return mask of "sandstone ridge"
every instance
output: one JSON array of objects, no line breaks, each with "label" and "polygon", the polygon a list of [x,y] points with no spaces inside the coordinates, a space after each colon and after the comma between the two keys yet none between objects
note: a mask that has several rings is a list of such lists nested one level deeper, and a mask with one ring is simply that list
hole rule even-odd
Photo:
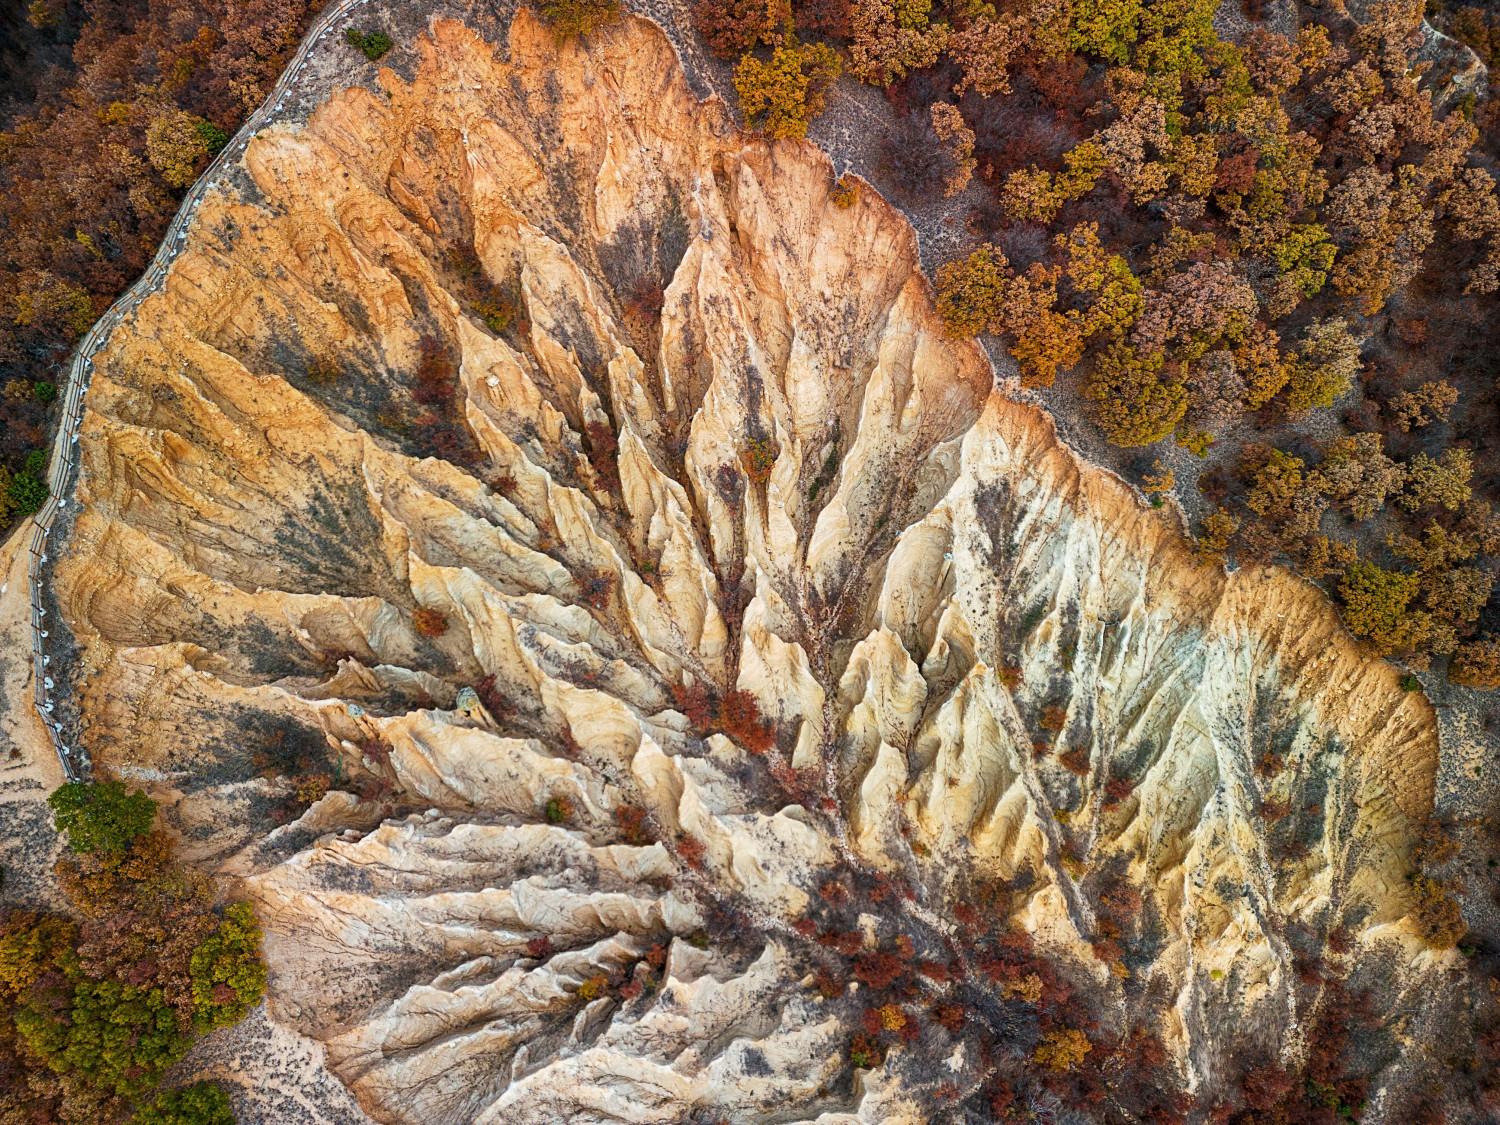
[{"label": "sandstone ridge", "polygon": [[[54,590],[77,647],[72,699],[96,766],[150,783],[190,858],[221,870],[266,922],[272,1016],[325,1044],[329,1066],[377,1120],[428,1123],[681,1120],[685,1107],[826,1123],[923,1120],[938,1085],[977,1089],[989,1072],[960,1039],[892,1048],[881,1067],[847,1074],[851,995],[827,999],[803,985],[818,947],[798,928],[828,879],[852,872],[911,889],[860,920],[871,947],[902,933],[935,949],[958,940],[981,887],[1123,1025],[1154,1011],[1189,1088],[1211,1091],[1246,1044],[1296,1054],[1304,1026],[1289,931],[1346,929],[1357,953],[1380,948],[1410,989],[1435,967],[1407,919],[1411,837],[1431,808],[1438,747],[1431,707],[1349,639],[1320,591],[1281,570],[1197,568],[1179,530],[1118,479],[1079,461],[1040,411],[1005,398],[977,346],[944,335],[905,219],[867,187],[840,209],[828,160],[812,146],[742,135],[722,103],[694,98],[662,33],[636,18],[564,47],[524,8],[501,50],[456,20],[433,20],[412,79],[334,91],[307,123],[262,130],[234,176],[207,196],[164,288],[114,333],[98,359],[81,434],[81,508],[55,569]],[[740,690],[755,700],[775,739],[709,723],[692,713]],[[1140,927],[1101,942],[1100,887],[1140,895]],[[337,787],[278,828],[270,814],[319,768]]]}]

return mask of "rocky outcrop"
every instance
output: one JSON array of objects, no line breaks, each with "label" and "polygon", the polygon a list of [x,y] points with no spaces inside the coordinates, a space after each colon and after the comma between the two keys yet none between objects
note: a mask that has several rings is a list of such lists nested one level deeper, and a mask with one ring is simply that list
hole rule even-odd
[{"label": "rocky outcrop", "polygon": [[[1297,1054],[1306,1017],[1293,974],[1293,933],[1344,930],[1418,982],[1431,961],[1406,920],[1410,839],[1431,808],[1437,747],[1431,708],[1349,640],[1320,591],[1280,570],[1196,568],[1178,528],[1115,477],[1079,462],[1040,412],[998,394],[980,349],[944,335],[905,220],[867,187],[840,209],[827,160],[811,146],[741,135],[722,104],[694,99],[663,36],[639,19],[562,46],[524,9],[500,51],[457,21],[434,20],[410,81],[383,69],[380,90],[336,89],[305,125],[265,129],[248,148],[240,175],[208,196],[163,292],[148,299],[98,359],[81,438],[81,509],[55,573],[55,591],[80,651],[73,693],[95,764],[152,783],[192,858],[220,869],[265,921],[273,1015],[323,1043],[330,1066],[378,1120],[424,1122],[679,1121],[688,1107],[835,1121],[919,1120],[939,1085],[969,1094],[989,1077],[978,1046],[938,1028],[849,1077],[858,985],[827,997],[808,987],[817,946],[804,919],[834,877],[908,888],[859,918],[863,944],[954,948],[967,904],[997,902],[1122,1026],[1149,1016],[1176,1051],[1185,1084],[1209,1092],[1246,1044]],[[1139,921],[1122,931],[1098,904],[1137,894]],[[344,790],[288,805],[320,770]],[[926,980],[934,1004],[958,985]]]}]

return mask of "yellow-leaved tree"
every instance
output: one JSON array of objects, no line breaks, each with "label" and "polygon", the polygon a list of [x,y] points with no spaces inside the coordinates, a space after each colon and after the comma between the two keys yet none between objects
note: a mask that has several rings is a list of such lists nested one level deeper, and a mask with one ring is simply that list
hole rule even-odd
[{"label": "yellow-leaved tree", "polygon": [[775,139],[805,139],[809,121],[824,109],[826,91],[841,72],[841,63],[833,49],[822,43],[801,43],[789,35],[785,42],[775,49],[769,62],[763,62],[750,53],[744,56],[737,67],[734,82],[747,125]]}]

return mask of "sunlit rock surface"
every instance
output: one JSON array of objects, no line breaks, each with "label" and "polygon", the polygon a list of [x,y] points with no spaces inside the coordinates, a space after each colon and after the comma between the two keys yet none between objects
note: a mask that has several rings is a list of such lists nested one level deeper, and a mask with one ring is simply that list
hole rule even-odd
[{"label": "sunlit rock surface", "polygon": [[[500,50],[456,21],[434,21],[412,82],[382,70],[383,92],[335,89],[306,125],[268,128],[203,207],[165,288],[110,338],[88,393],[77,517],[54,583],[75,642],[74,698],[96,765],[151,784],[190,858],[221,871],[264,919],[272,1017],[323,1043],[329,1066],[375,1119],[426,1124],[681,1121],[687,1109],[833,1123],[923,1120],[935,1086],[971,1090],[986,1078],[977,1049],[937,1030],[849,1080],[850,1005],[806,988],[812,945],[796,927],[831,871],[883,872],[910,891],[868,917],[868,942],[910,932],[935,947],[964,929],[953,910],[978,882],[1007,882],[1017,922],[1120,1022],[1151,1010],[1190,1087],[1211,1090],[1228,1055],[1250,1041],[1294,1051],[1301,1029],[1286,928],[1345,926],[1356,948],[1381,948],[1414,983],[1429,961],[1405,920],[1411,833],[1431,807],[1437,743],[1431,708],[1349,640],[1320,592],[1280,570],[1197,568],[1176,524],[1060,444],[1047,417],[996,392],[981,350],[945,336],[906,221],[866,186],[846,210],[830,201],[831,167],[813,146],[742,136],[723,105],[696,101],[664,36],[635,18],[563,48],[523,9]],[[776,734],[768,752],[682,713],[694,695],[750,694]],[[1140,892],[1143,922],[1113,961],[1097,956],[1099,885],[1105,876]],[[320,769],[340,788],[276,828],[297,777]]]}]

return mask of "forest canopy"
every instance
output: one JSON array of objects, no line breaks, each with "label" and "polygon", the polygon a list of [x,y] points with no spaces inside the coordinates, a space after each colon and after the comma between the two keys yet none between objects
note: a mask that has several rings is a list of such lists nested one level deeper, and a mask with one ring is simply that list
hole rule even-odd
[{"label": "forest canopy", "polygon": [[218,906],[211,878],[176,861],[174,838],[154,826],[158,806],[150,797],[119,782],[69,782],[49,797],[59,830],[66,830],[71,851],[57,864],[56,874],[69,902],[71,917],[0,907],[0,1121],[44,1125],[56,1122],[228,1125],[233,1121],[224,1092],[204,1083],[158,1093],[168,1068],[183,1058],[197,1034],[236,1023],[262,998],[267,974],[259,952],[261,934],[249,905]]},{"label": "forest canopy", "polygon": [[35,0],[7,5],[0,31],[0,166],[0,527],[39,507],[46,496],[43,476],[27,468],[27,455],[45,448],[71,348],[120,293],[142,274],[187,188],[274,84],[321,3],[293,0]]},{"label": "forest canopy", "polygon": [[[694,19],[711,50],[756,75],[790,50],[832,45],[853,77],[882,88],[897,118],[876,181],[911,205],[967,189],[968,245],[934,274],[940,311],[954,336],[996,336],[1013,357],[1023,386],[1057,412],[1078,414],[1121,453],[1145,489],[1169,449],[1179,496],[1197,520],[1199,561],[1289,562],[1340,599],[1350,629],[1418,669],[1448,657],[1455,680],[1475,687],[1500,683],[1500,610],[1491,606],[1500,524],[1493,512],[1494,295],[1500,288],[1500,204],[1494,179],[1500,119],[1478,67],[1500,49],[1500,25],[1480,8],[1391,0],[1355,6],[1329,0],[1274,12],[1253,0],[1021,0],[1012,4],[976,0],[697,0]],[[741,83],[746,123],[773,136],[800,136],[827,100],[809,97],[783,109],[776,125]]]}]

